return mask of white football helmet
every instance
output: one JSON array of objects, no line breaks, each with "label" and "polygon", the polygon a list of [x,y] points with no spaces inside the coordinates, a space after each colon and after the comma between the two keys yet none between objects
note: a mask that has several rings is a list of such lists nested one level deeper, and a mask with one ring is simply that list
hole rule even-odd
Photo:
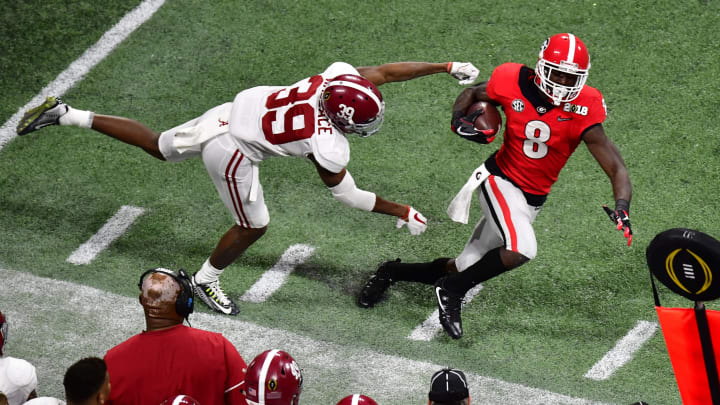
[{"label": "white football helmet", "polygon": [[[535,69],[536,77],[535,82],[539,89],[552,100],[553,104],[557,105],[574,100],[580,93],[587,79],[590,66],[590,58],[584,43],[571,33],[560,33],[552,36],[544,41],[539,53],[539,58]],[[556,73],[573,76],[574,80],[569,85],[556,82],[550,78]]]}]

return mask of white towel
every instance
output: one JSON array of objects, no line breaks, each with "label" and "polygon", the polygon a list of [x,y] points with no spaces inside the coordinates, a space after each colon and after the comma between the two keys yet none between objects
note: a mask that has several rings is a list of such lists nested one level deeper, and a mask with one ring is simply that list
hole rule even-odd
[{"label": "white towel", "polygon": [[194,126],[178,130],[175,134],[173,140],[173,144],[181,154],[190,151],[200,152],[202,143],[212,138],[223,133],[228,132],[228,125],[232,103],[226,103],[228,104],[217,107],[203,115]]},{"label": "white towel", "polygon": [[483,164],[474,170],[471,176],[451,202],[446,212],[453,221],[465,224],[468,224],[470,206],[474,192],[484,180],[488,178],[490,174]]}]

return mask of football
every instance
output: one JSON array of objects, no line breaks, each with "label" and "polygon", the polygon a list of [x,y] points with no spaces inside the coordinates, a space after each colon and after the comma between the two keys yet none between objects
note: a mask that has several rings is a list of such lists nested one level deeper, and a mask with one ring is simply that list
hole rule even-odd
[{"label": "football", "polygon": [[466,111],[465,116],[468,116],[481,108],[484,112],[475,119],[473,123],[475,128],[479,130],[483,130],[494,129],[495,131],[494,135],[497,135],[500,131],[502,124],[502,118],[498,109],[491,103],[483,101],[479,101],[469,106]]}]

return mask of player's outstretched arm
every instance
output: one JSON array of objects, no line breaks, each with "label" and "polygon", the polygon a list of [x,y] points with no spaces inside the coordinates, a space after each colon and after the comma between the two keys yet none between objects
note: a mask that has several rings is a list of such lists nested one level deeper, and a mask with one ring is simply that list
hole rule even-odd
[{"label": "player's outstretched arm", "polygon": [[617,225],[617,229],[623,232],[628,241],[629,246],[632,240],[632,231],[630,226],[629,213],[629,208],[632,195],[632,191],[631,182],[624,161],[618,148],[605,134],[602,125],[598,124],[586,131],[583,136],[584,141],[593,156],[610,179],[612,185],[615,202],[615,210],[606,209],[611,220]]},{"label": "player's outstretched arm", "polygon": [[424,232],[427,227],[427,221],[423,215],[410,206],[389,201],[375,195],[374,193],[359,189],[355,184],[354,180],[350,174],[346,169],[342,169],[339,173],[334,173],[319,165],[312,155],[308,156],[315,165],[317,171],[323,182],[330,190],[335,198],[339,201],[351,207],[368,211],[390,215],[398,217],[397,224],[397,228],[407,225],[411,234],[418,235]]},{"label": "player's outstretched arm", "polygon": [[415,78],[438,73],[446,72],[455,78],[459,80],[459,84],[468,84],[473,82],[477,78],[479,71],[472,63],[466,62],[433,63],[427,62],[395,62],[377,66],[361,67],[357,67],[358,72],[364,77],[372,82],[377,86],[387,83],[410,80]]}]

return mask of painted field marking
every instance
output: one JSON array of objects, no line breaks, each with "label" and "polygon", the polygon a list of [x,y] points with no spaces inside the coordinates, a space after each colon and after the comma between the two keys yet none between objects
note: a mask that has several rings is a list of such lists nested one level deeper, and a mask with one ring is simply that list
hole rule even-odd
[{"label": "painted field marking", "polygon": [[642,321],[637,322],[636,326],[617,342],[615,346],[583,376],[593,380],[606,380],[617,370],[631,360],[635,352],[639,350],[645,342],[653,336],[657,330],[658,324],[654,322]]},{"label": "painted field marking", "polygon": [[[4,287],[0,299],[0,307],[9,319],[12,337],[7,348],[9,355],[26,359],[36,367],[43,395],[64,398],[62,379],[67,367],[81,358],[91,356],[103,356],[108,349],[145,329],[143,313],[136,296],[127,297],[73,283],[38,277],[30,274],[0,268],[0,278]],[[383,405],[427,404],[427,393],[430,375],[446,366],[386,354],[367,349],[350,342],[345,345],[316,340],[290,332],[260,326],[231,317],[198,311],[190,316],[193,327],[220,332],[233,343],[245,360],[249,362],[254,356],[269,348],[278,348],[289,352],[298,361],[306,381],[302,393],[302,404],[332,404],[349,393],[366,392]],[[603,405],[604,403],[564,395],[466,372],[473,403],[500,405],[531,405],[542,404],[565,405]],[[331,398],[327,390],[341,380],[343,385]]]},{"label": "painted field marking", "polygon": [[[407,338],[411,340],[420,341],[430,341],[443,329],[439,321],[439,311],[436,307],[434,311],[422,324],[415,328]],[[465,297],[463,307],[467,304],[471,302],[474,297],[483,289],[482,284],[478,284],[478,285],[469,290]]]},{"label": "painted field marking", "polygon": [[24,106],[19,109],[0,129],[0,151],[9,142],[16,137],[16,127],[25,111],[42,103],[47,95],[61,96],[78,82],[82,80],[89,71],[111,53],[113,49],[125,39],[136,29],[145,22],[164,4],[166,0],[146,0],[129,12],[114,26],[104,33],[102,37],[50,83],[44,88]]},{"label": "painted field marking", "polygon": [[65,261],[78,265],[82,265],[89,264],[97,255],[108,247],[113,241],[122,236],[137,218],[144,213],[144,208],[126,205],[120,208],[91,238],[76,249]]},{"label": "painted field marking", "polygon": [[283,285],[291,272],[298,266],[306,261],[313,253],[315,248],[311,246],[302,244],[296,244],[290,246],[283,254],[278,262],[272,268],[265,272],[259,280],[248,290],[243,295],[240,299],[246,302],[260,303],[265,301],[277,290]]}]

